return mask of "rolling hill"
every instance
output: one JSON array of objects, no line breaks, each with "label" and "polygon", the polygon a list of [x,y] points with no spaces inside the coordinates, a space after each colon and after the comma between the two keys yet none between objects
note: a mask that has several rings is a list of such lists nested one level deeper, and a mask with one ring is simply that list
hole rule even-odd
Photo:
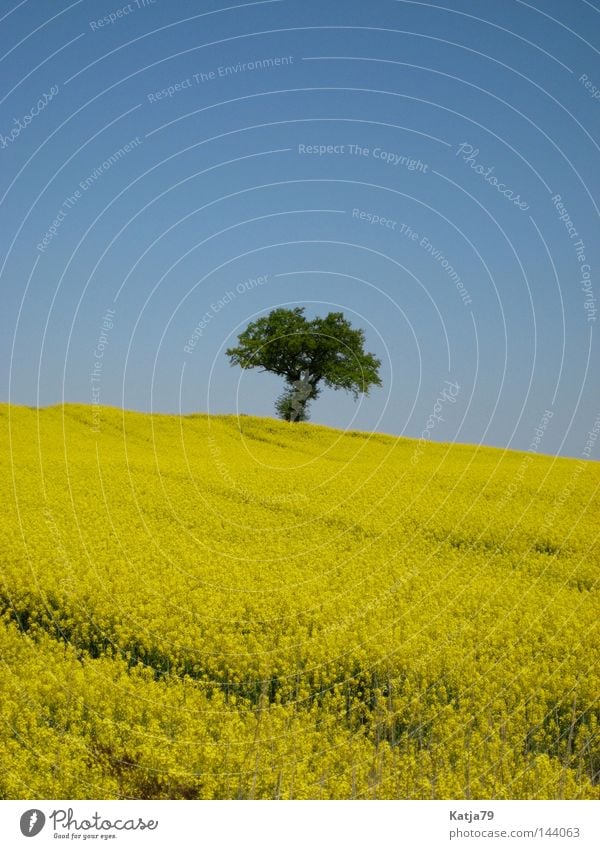
[{"label": "rolling hill", "polygon": [[36,409],[4,405],[0,407],[1,472],[5,503],[0,523],[0,689],[1,798],[600,798],[599,665],[600,463],[455,444],[417,444],[414,440],[250,417],[153,415],[74,405]]}]

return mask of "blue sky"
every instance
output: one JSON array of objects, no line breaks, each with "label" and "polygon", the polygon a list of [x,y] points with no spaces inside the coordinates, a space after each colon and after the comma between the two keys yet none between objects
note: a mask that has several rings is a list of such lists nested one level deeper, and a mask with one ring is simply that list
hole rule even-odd
[{"label": "blue sky", "polygon": [[224,352],[249,321],[279,305],[304,306],[308,316],[340,310],[366,331],[368,349],[382,359],[383,386],[358,403],[339,392],[324,392],[311,411],[314,423],[420,436],[447,381],[460,385],[455,403],[446,405],[429,438],[527,449],[546,410],[553,412],[538,450],[578,457],[600,414],[597,334],[600,76],[600,12],[583,0],[538,2],[319,2],[290,0],[246,4],[178,1],[0,3],[1,102],[0,107],[0,271],[2,287],[0,399],[20,404],[97,403],[144,410],[271,415],[280,384],[276,377],[230,368]]}]

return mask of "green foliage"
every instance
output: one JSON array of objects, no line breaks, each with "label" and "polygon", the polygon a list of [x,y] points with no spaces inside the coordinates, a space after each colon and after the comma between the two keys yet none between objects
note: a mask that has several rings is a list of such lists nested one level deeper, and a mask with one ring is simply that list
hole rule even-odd
[{"label": "green foliage", "polygon": [[[365,338],[364,330],[354,328],[340,311],[308,321],[304,315],[304,308],[297,307],[292,309],[279,308],[251,323],[238,337],[238,345],[226,350],[232,365],[238,365],[245,369],[258,368],[285,378],[286,387],[276,404],[278,415],[288,421],[305,421],[308,417],[306,406],[319,395],[321,383],[329,388],[350,391],[355,399],[361,394],[368,394],[370,387],[382,385],[379,375],[380,360],[364,350]],[[296,384],[310,380],[312,391],[306,392]]]}]

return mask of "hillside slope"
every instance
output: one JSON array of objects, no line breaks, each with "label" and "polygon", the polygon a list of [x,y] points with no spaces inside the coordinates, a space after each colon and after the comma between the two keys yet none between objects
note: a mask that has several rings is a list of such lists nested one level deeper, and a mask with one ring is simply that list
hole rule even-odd
[{"label": "hillside slope", "polygon": [[412,440],[247,417],[149,415],[72,405],[37,410],[3,405],[0,409],[0,477],[8,498],[0,523],[0,626],[1,748],[0,797],[11,798],[600,798],[598,623],[599,599],[600,464],[459,445],[427,444],[419,455]]}]

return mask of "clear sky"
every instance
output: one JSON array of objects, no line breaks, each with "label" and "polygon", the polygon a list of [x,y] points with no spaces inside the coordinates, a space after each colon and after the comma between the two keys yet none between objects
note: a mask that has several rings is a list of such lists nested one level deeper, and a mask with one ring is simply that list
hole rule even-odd
[{"label": "clear sky", "polygon": [[[600,414],[598,339],[600,46],[600,11],[588,0],[405,2],[401,0],[276,0],[239,4],[217,0],[139,0],[132,2],[0,0],[0,273],[2,290],[0,400],[42,407],[62,401],[113,405],[143,410],[271,415],[281,383],[273,376],[231,368],[224,352],[250,320],[280,305],[305,306],[308,317],[335,309],[366,330],[367,348],[381,358],[383,386],[358,403],[339,392],[324,392],[311,411],[314,423],[419,437],[438,410],[427,438],[527,449],[548,410],[538,451],[579,456]],[[459,387],[451,402],[441,394],[450,385]]]}]

